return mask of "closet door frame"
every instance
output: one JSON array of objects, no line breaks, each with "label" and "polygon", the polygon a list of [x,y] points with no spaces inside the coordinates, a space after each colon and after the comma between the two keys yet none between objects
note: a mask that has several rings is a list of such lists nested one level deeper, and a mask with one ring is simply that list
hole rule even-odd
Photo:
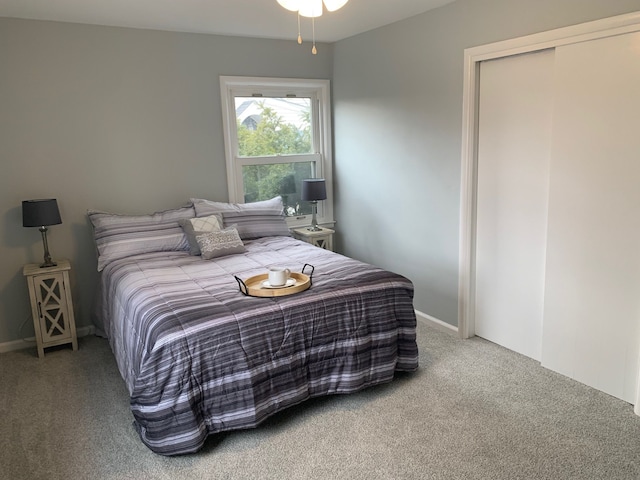
[{"label": "closet door frame", "polygon": [[458,313],[458,330],[460,338],[468,338],[475,335],[475,271],[477,184],[478,107],[479,74],[480,62],[520,54],[531,52],[628,33],[640,31],[640,11],[629,14],[611,17],[599,20],[467,49],[464,52],[464,75],[462,140],[460,218],[459,272]]}]

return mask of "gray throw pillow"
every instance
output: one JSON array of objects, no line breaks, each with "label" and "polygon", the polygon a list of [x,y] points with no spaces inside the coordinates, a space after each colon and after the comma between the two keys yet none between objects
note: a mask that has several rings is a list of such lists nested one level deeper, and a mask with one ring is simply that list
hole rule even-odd
[{"label": "gray throw pillow", "polygon": [[223,229],[223,219],[221,214],[215,214],[205,217],[199,217],[181,220],[180,223],[187,237],[189,244],[189,251],[190,255],[200,255],[201,253],[196,237],[198,234],[218,231]]},{"label": "gray throw pillow", "polygon": [[210,259],[233,254],[242,253],[246,250],[236,228],[229,228],[224,230],[197,234],[196,239],[203,259]]}]

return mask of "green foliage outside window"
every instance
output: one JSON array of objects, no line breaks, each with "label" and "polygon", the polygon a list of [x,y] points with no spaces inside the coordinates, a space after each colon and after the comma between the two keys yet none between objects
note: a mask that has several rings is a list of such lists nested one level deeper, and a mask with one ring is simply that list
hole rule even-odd
[{"label": "green foliage outside window", "polygon": [[238,121],[238,152],[240,156],[246,157],[265,156],[281,154],[303,154],[312,152],[311,138],[310,117],[309,108],[302,112],[302,128],[298,129],[294,124],[285,123],[273,108],[265,106],[264,102],[259,102],[259,108],[261,115],[254,131]]}]

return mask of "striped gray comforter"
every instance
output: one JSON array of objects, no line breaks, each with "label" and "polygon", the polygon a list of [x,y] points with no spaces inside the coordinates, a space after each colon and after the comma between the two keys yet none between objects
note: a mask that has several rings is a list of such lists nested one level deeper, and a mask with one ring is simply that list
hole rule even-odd
[{"label": "striped gray comforter", "polygon": [[[201,448],[209,434],[230,430],[254,427],[274,413],[313,397],[330,394],[354,392],[369,386],[391,381],[395,371],[414,371],[419,364],[415,334],[416,321],[412,303],[413,285],[406,278],[287,237],[267,237],[246,242],[247,252],[207,261],[184,252],[165,252],[138,255],[110,263],[103,271],[101,296],[103,326],[130,394],[134,423],[143,442],[156,453],[170,455],[194,452]],[[234,275],[244,279],[265,272],[265,267],[278,263],[299,272],[305,263],[314,265],[313,285],[309,290],[289,296],[266,298],[245,297],[239,291]]]}]

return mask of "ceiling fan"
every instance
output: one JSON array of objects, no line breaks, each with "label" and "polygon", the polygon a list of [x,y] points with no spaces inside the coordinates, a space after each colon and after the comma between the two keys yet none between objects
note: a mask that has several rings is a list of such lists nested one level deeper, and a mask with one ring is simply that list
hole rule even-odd
[{"label": "ceiling fan", "polygon": [[280,5],[286,9],[298,13],[298,43],[302,45],[302,37],[300,31],[300,16],[308,17],[312,18],[313,42],[312,53],[315,55],[317,51],[315,43],[315,18],[321,16],[323,12],[323,3],[328,12],[332,12],[342,8],[349,0],[276,0]]}]

